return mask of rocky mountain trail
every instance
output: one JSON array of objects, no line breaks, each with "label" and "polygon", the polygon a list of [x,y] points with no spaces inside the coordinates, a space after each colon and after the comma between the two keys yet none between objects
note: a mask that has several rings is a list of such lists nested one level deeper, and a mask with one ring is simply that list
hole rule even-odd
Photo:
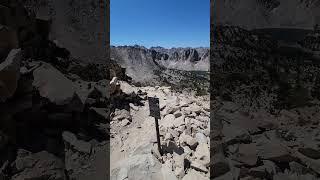
[{"label": "rocky mountain trail", "polygon": [[[209,136],[209,96],[198,97],[193,94],[187,94],[174,91],[171,87],[161,86],[139,86],[131,85],[123,81],[118,81],[118,90],[122,92],[116,96],[134,96],[139,95],[139,103],[128,103],[127,99],[121,98],[122,103],[129,104],[126,108],[115,108],[111,115],[111,164],[111,179],[123,178],[136,179],[187,179],[197,174],[202,174],[201,176],[208,178],[210,153],[209,152],[210,143]],[[156,144],[156,137],[155,122],[154,118],[149,115],[149,105],[147,97],[155,97],[159,98],[161,114],[161,118],[159,122],[162,155],[158,150]],[[145,159],[145,162],[139,161],[136,159]],[[129,162],[125,165],[121,163]]]}]

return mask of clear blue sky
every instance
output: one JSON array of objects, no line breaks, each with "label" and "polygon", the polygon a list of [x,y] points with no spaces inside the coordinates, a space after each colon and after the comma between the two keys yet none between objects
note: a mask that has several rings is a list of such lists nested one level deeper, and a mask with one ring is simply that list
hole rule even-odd
[{"label": "clear blue sky", "polygon": [[110,0],[110,35],[111,45],[133,45],[135,44],[142,45],[149,48],[151,46],[160,46],[168,48],[175,47],[210,47],[210,0]]}]

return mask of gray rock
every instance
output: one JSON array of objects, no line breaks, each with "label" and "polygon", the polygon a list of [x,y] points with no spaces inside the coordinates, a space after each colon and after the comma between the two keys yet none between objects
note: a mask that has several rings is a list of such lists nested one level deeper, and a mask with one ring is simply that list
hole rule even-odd
[{"label": "gray rock", "polygon": [[8,174],[7,176],[6,171],[9,166],[9,161],[7,161],[9,160],[5,161],[2,165],[0,169],[0,180],[4,180],[9,179]]},{"label": "gray rock", "polygon": [[196,133],[195,137],[200,145],[200,143],[205,143],[206,145],[207,141],[207,137],[202,133]]},{"label": "gray rock", "polygon": [[203,163],[201,163],[196,160],[197,161],[192,161],[190,167],[191,165],[191,168],[195,169],[195,170],[207,173],[208,171],[208,169],[203,165],[201,164]]},{"label": "gray rock", "polygon": [[89,142],[81,141],[83,140],[78,140],[74,146],[75,149],[80,152],[90,154],[91,152],[91,148],[92,150],[91,144]]},{"label": "gray rock", "polygon": [[98,82],[98,83],[94,85],[94,89],[100,94],[101,94],[103,98],[109,98],[110,94],[109,90],[109,86],[104,85],[102,84],[108,81],[105,79]]},{"label": "gray rock", "polygon": [[209,175],[212,176],[213,178],[218,177],[219,177],[229,172],[230,171],[230,167],[229,163],[226,159],[224,155],[220,153],[215,153],[211,158],[213,162],[212,162],[211,166],[212,170],[209,170],[215,174],[213,174]]},{"label": "gray rock", "polygon": [[159,170],[162,166],[157,159],[156,159],[150,154],[145,154],[143,155],[138,155],[132,156],[128,158],[118,162],[113,167],[112,166],[110,179],[113,180],[117,180],[121,177],[127,176],[128,179],[143,180],[161,180],[162,178],[162,174]]},{"label": "gray rock", "polygon": [[185,124],[184,119],[186,118],[184,117],[186,116],[182,115],[178,117],[174,120],[173,124],[175,127],[179,127]]},{"label": "gray rock", "polygon": [[178,180],[178,179],[172,171],[172,167],[171,169],[170,165],[166,164],[163,164],[161,170],[162,175],[161,180]]},{"label": "gray rock", "polygon": [[160,126],[163,126],[165,128],[169,128],[174,126],[174,124],[175,116],[173,114],[169,114],[167,115],[159,122]]},{"label": "gray rock", "polygon": [[299,174],[305,174],[310,173],[310,169],[309,169],[306,167],[298,163],[293,161],[294,162],[290,162],[289,164],[290,168],[291,171],[296,173]]},{"label": "gray rock", "polygon": [[101,122],[106,122],[109,117],[110,114],[108,114],[107,109],[108,108],[98,108],[92,107],[91,106],[90,111],[92,118],[94,118],[96,120],[103,121]]},{"label": "gray rock", "polygon": [[183,133],[183,134],[180,135],[179,140],[180,144],[184,144],[188,145],[191,149],[195,149],[196,148],[198,144],[197,140],[189,135],[187,135]]},{"label": "gray rock", "polygon": [[181,109],[179,108],[181,107],[176,106],[167,106],[166,114],[173,114]]},{"label": "gray rock", "polygon": [[314,176],[310,174],[300,175],[293,173],[286,172],[284,173],[279,173],[273,176],[273,179],[276,180],[314,180],[319,179]]},{"label": "gray rock", "polygon": [[63,139],[67,146],[66,146],[67,148],[70,147],[76,150],[76,151],[88,154],[92,153],[91,152],[91,148],[92,148],[90,143],[89,142],[81,141],[83,140],[78,140],[76,136],[72,133],[67,131],[64,131],[62,134]]},{"label": "gray rock", "polygon": [[174,171],[175,175],[180,179],[184,177],[185,173],[185,172],[184,168],[180,167],[177,167]]},{"label": "gray rock", "polygon": [[182,114],[180,111],[179,111],[178,111],[174,113],[176,119],[177,118],[183,115]]},{"label": "gray rock", "polygon": [[238,157],[236,158],[238,161],[250,166],[252,166],[256,165],[258,159],[257,155],[257,151],[256,146],[255,144],[240,144],[239,146],[238,153]]},{"label": "gray rock", "polygon": [[130,103],[129,105],[132,110],[137,111],[139,110],[139,107],[134,105],[135,104]]},{"label": "gray rock", "polygon": [[205,143],[200,143],[197,147],[195,152],[195,156],[197,159],[197,161],[206,167],[209,166],[210,160],[210,151],[208,145]]},{"label": "gray rock", "polygon": [[12,49],[3,63],[0,64],[0,102],[4,102],[5,101],[13,96],[18,86],[18,81],[20,77],[20,66],[22,55],[21,50],[19,49]]},{"label": "gray rock", "polygon": [[314,159],[320,159],[320,151],[310,148],[299,148],[298,151],[308,157]]},{"label": "gray rock", "polygon": [[40,179],[65,180],[66,178],[64,172],[64,166],[63,162],[53,155],[48,153],[48,152],[43,151],[38,153],[37,153],[21,158],[17,159],[15,162],[15,166],[18,171],[18,173],[13,176],[12,179],[14,180],[29,179],[31,180]]},{"label": "gray rock", "polygon": [[186,156],[189,156],[195,152],[191,150],[189,146],[183,146],[184,152]]},{"label": "gray rock", "polygon": [[179,132],[173,129],[169,128],[168,131],[168,133],[173,134],[171,135],[175,138],[178,138],[180,134],[179,133]]},{"label": "gray rock", "polygon": [[124,126],[122,127],[129,125],[130,123],[131,122],[127,119],[123,119],[121,122],[121,126]]},{"label": "gray rock", "polygon": [[131,85],[124,81],[120,81],[122,82],[119,82],[120,87],[122,92],[128,95],[129,95],[135,92],[135,88]]},{"label": "gray rock", "polygon": [[192,128],[190,124],[187,124],[186,126],[186,130],[184,132],[185,134],[191,136],[192,134]]},{"label": "gray rock", "polygon": [[258,157],[259,155],[262,159],[273,160],[271,161],[289,162],[295,160],[295,159],[287,149],[287,148],[282,145],[279,141],[273,140],[275,141],[265,141],[260,143],[262,144],[257,144],[257,145]]},{"label": "gray rock", "polygon": [[182,154],[183,152],[183,148],[179,147],[174,141],[170,141],[166,142],[165,146],[163,146],[163,150],[166,152],[171,153],[176,152],[178,154]]},{"label": "gray rock", "polygon": [[[94,85],[96,86],[94,87],[92,89],[91,84],[92,83],[88,83],[88,86],[91,87],[91,88],[87,88],[90,89],[88,93],[87,91],[88,95],[86,96],[89,98],[97,99],[96,100],[103,97],[106,97],[106,95],[103,96],[102,92],[102,88],[98,88],[97,89],[98,85]],[[105,92],[106,94],[106,90],[105,88]]]},{"label": "gray rock", "polygon": [[299,159],[298,160],[309,168],[318,173],[320,173],[320,165],[319,160],[315,160],[306,156],[301,153],[297,151],[292,151],[291,154],[295,159]]},{"label": "gray rock", "polygon": [[121,168],[119,172],[118,177],[117,179],[120,180],[124,180],[128,179],[128,172],[126,168]]},{"label": "gray rock", "polygon": [[1,130],[0,132],[0,149],[4,148],[7,144],[9,139],[6,134],[4,134]]},{"label": "gray rock", "polygon": [[231,167],[230,171],[229,171],[226,173],[218,177],[212,179],[217,180],[230,180],[228,179],[233,180],[239,179],[243,180],[243,178],[239,178],[240,176],[241,169],[236,167]]},{"label": "gray rock", "polygon": [[131,120],[132,118],[129,111],[128,111],[124,109],[119,110],[117,109],[114,113],[113,117],[112,119],[116,121],[120,121],[124,119],[126,119]]},{"label": "gray rock", "polygon": [[210,120],[209,117],[203,116],[196,116],[196,119],[201,122],[204,123],[210,122],[208,121]]},{"label": "gray rock", "polygon": [[176,129],[180,134],[184,132],[185,132],[186,128],[186,126],[184,125],[182,125],[176,128]]},{"label": "gray rock", "polygon": [[170,133],[166,133],[165,137],[164,138],[165,141],[172,140],[173,139],[173,135]]},{"label": "gray rock", "polygon": [[76,92],[76,87],[73,81],[68,79],[60,72],[51,65],[47,63],[43,63],[39,68],[35,69],[33,73],[34,79],[33,84],[34,88],[38,90],[41,97],[48,99],[51,102],[57,105],[69,105],[79,111],[82,111],[84,104]]},{"label": "gray rock", "polygon": [[32,153],[29,151],[22,149],[18,149],[17,152],[17,158],[23,158],[31,155]]},{"label": "gray rock", "polygon": [[67,171],[70,179],[84,180],[93,179],[100,179],[107,180],[109,176],[110,171],[105,171],[105,169],[108,169],[108,158],[105,153],[109,153],[108,150],[106,143],[99,143],[94,146],[91,154],[89,158],[87,154],[78,153],[80,152],[75,152],[71,150],[67,150],[65,154],[65,168]]},{"label": "gray rock", "polygon": [[228,101],[224,101],[226,102],[223,102],[223,107],[222,105],[221,110],[226,111],[232,113],[238,110],[239,109],[241,108],[236,104],[232,102]]},{"label": "gray rock", "polygon": [[119,91],[120,85],[118,81],[117,77],[113,77],[113,78],[110,82],[110,94],[114,94],[118,89]]},{"label": "gray rock", "polygon": [[174,171],[176,175],[178,178],[182,178],[185,174],[185,170],[184,163],[185,158],[184,155],[179,155],[175,153],[173,155],[174,165],[175,171]]},{"label": "gray rock", "polygon": [[184,162],[185,158],[184,155],[178,155],[177,153],[173,153],[174,166],[175,168],[179,167],[184,169]]},{"label": "gray rock", "polygon": [[263,165],[261,166],[255,167],[250,169],[248,173],[249,174],[254,177],[259,178],[263,178],[272,176],[272,175],[277,173],[281,170],[276,166],[276,164],[271,161],[265,160],[263,160]]},{"label": "gray rock", "polygon": [[197,105],[194,104],[190,106],[192,112],[194,112],[198,115],[203,111],[201,107]]},{"label": "gray rock", "polygon": [[222,130],[222,134],[223,132],[224,136],[223,138],[227,145],[228,144],[233,144],[239,142],[244,142],[249,141],[251,137],[250,136],[246,129],[232,126],[233,125],[224,125],[223,129]]},{"label": "gray rock", "polygon": [[192,169],[191,168],[183,178],[182,180],[208,180],[208,178],[204,176],[199,172],[195,170]]}]

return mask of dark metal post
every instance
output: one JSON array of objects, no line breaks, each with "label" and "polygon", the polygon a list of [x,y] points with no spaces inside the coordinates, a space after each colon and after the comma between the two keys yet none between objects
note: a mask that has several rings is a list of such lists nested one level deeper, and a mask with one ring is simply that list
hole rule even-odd
[{"label": "dark metal post", "polygon": [[160,153],[161,156],[162,154],[161,145],[160,140],[160,136],[159,129],[158,120],[159,119],[155,118],[156,133],[157,139],[158,149]]},{"label": "dark metal post", "polygon": [[149,102],[150,116],[154,117],[155,119],[156,132],[158,148],[160,155],[162,155],[160,139],[159,126],[158,121],[161,117],[160,114],[159,99],[155,97],[148,97]]}]

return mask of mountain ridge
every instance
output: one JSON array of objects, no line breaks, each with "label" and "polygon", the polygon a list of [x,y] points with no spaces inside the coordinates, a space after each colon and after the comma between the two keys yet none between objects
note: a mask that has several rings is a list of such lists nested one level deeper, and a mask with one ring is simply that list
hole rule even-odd
[{"label": "mountain ridge", "polygon": [[210,49],[201,47],[197,48],[171,48],[169,49],[158,46],[147,48],[143,46],[139,45],[124,45],[122,46],[110,46],[110,51],[111,59],[117,62],[121,65],[127,68],[129,76],[133,77],[135,79],[144,79],[143,81],[154,78],[154,71],[164,69],[176,69],[188,71],[209,71],[209,55]]}]

